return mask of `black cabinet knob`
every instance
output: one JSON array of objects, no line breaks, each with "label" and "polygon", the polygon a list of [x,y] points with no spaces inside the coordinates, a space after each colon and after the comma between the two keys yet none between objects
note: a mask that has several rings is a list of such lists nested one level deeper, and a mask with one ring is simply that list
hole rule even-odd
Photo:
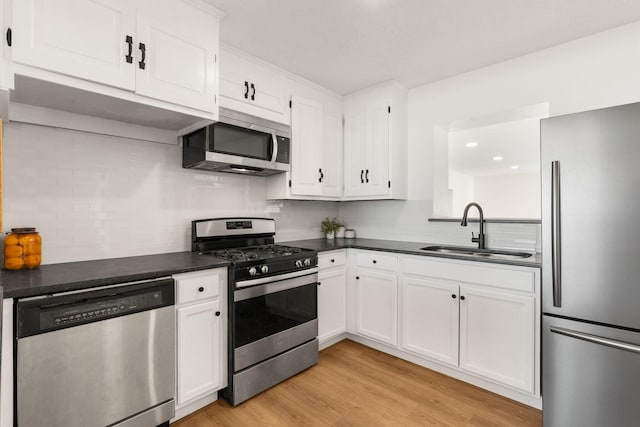
[{"label": "black cabinet knob", "polygon": [[465,297],[461,295],[460,298],[460,300],[465,300]]},{"label": "black cabinet knob", "polygon": [[204,291],[204,287],[199,287],[198,290],[199,292],[203,292]]},{"label": "black cabinet knob", "polygon": [[452,294],[451,297],[454,299],[456,299],[457,295],[456,297],[456,294]]},{"label": "black cabinet knob", "polygon": [[331,263],[334,263],[336,261],[333,259],[331,259]]},{"label": "black cabinet knob", "polygon": [[356,276],[356,280],[359,280],[361,278],[358,276]]},{"label": "black cabinet knob", "polygon": [[215,314],[216,316],[220,316],[221,314],[221,312],[220,311],[216,311]]},{"label": "black cabinet knob", "polygon": [[321,284],[321,282],[317,282],[317,285],[320,286]]},{"label": "black cabinet knob", "polygon": [[375,264],[378,262],[375,260],[372,261],[374,265]]}]

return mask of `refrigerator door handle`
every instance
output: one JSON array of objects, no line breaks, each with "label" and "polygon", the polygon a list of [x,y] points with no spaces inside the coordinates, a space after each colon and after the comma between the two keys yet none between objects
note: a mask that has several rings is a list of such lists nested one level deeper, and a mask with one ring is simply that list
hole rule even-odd
[{"label": "refrigerator door handle", "polygon": [[561,242],[560,219],[561,214],[560,201],[560,165],[559,161],[552,161],[551,168],[551,237],[552,284],[553,307],[562,307],[561,292]]},{"label": "refrigerator door handle", "polygon": [[595,335],[585,333],[563,328],[551,326],[549,331],[562,335],[610,347],[621,350],[628,351],[635,353],[640,354],[640,346],[625,342],[613,340]]}]

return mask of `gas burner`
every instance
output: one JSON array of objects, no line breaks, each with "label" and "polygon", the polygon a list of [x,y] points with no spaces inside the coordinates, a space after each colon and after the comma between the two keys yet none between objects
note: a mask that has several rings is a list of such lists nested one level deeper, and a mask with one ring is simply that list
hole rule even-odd
[{"label": "gas burner", "polygon": [[228,250],[217,251],[210,253],[214,256],[221,259],[229,260],[233,261],[250,260],[258,259],[259,255],[254,252],[250,252],[245,249],[230,249]]},{"label": "gas burner", "polygon": [[297,248],[279,245],[269,245],[264,249],[267,251],[274,254],[283,256],[287,256],[299,253],[301,252],[301,248]]}]

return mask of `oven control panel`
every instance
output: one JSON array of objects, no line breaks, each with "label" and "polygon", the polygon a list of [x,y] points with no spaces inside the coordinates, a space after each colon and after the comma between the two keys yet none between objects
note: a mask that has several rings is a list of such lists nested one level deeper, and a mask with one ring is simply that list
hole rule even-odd
[{"label": "oven control panel", "polygon": [[317,266],[318,262],[317,256],[313,256],[311,257],[300,258],[292,260],[272,261],[268,263],[264,263],[264,261],[258,261],[253,265],[238,267],[235,270],[235,281],[247,280],[251,278],[268,277],[274,276],[291,272],[309,269]]}]

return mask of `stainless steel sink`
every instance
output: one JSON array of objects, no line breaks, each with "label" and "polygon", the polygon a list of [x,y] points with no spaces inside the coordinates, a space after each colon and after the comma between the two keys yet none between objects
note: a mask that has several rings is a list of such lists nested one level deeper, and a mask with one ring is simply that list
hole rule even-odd
[{"label": "stainless steel sink", "polygon": [[489,249],[479,249],[475,248],[454,246],[436,245],[419,248],[421,250],[446,254],[457,255],[463,255],[482,258],[513,259],[522,259],[532,257],[533,253],[503,250]]}]

